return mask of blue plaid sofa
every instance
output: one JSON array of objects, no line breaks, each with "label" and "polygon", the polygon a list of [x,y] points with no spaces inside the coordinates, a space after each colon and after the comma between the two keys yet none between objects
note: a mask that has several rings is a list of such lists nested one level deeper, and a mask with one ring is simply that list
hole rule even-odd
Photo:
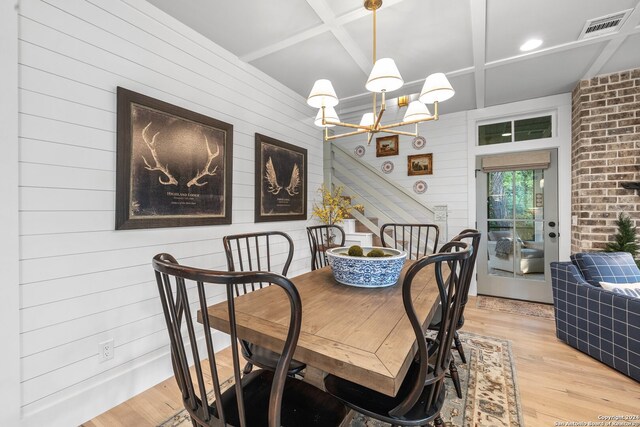
[{"label": "blue plaid sofa", "polygon": [[571,262],[551,262],[551,269],[557,337],[564,342],[640,382],[640,299],[602,289],[599,282],[622,283],[631,283],[640,282],[640,271],[629,253],[617,253],[580,253],[571,256]]}]

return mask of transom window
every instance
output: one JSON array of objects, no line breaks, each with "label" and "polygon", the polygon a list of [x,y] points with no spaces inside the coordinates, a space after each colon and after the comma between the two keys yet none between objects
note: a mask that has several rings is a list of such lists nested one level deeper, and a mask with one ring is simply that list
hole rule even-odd
[{"label": "transom window", "polygon": [[552,115],[546,115],[544,116],[513,120],[482,125],[478,125],[478,144],[480,146],[514,142],[524,141],[536,139],[548,138],[552,136]]}]

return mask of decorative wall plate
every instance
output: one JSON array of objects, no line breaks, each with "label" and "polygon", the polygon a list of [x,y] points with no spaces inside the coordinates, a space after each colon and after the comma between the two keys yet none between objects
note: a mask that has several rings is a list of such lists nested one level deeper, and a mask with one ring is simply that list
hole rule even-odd
[{"label": "decorative wall plate", "polygon": [[358,145],[354,150],[354,154],[358,157],[362,157],[365,153],[366,151],[364,146],[362,145]]},{"label": "decorative wall plate", "polygon": [[382,172],[386,174],[388,174],[392,172],[394,168],[394,165],[392,161],[386,161],[382,163],[381,168]]},{"label": "decorative wall plate", "polygon": [[426,139],[422,136],[417,136],[413,138],[412,144],[413,148],[418,150],[424,148],[426,144]]},{"label": "decorative wall plate", "polygon": [[426,182],[422,180],[419,180],[414,183],[413,187],[413,191],[418,194],[422,194],[425,193],[428,187]]}]

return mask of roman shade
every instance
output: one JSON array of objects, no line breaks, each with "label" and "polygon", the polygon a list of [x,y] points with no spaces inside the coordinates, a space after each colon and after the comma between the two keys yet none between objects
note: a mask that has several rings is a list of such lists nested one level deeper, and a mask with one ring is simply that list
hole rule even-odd
[{"label": "roman shade", "polygon": [[487,156],[482,158],[482,172],[489,172],[513,170],[545,169],[549,168],[551,161],[551,153],[546,149],[541,151],[525,152],[494,155]]}]

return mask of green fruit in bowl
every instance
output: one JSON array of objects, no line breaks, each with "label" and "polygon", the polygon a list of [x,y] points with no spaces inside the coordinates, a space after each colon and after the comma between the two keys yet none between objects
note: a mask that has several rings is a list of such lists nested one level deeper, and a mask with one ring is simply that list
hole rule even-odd
[{"label": "green fruit in bowl", "polygon": [[351,256],[359,257],[363,256],[363,248],[357,245],[352,245],[348,250],[348,255]]},{"label": "green fruit in bowl", "polygon": [[367,253],[367,257],[384,257],[385,255],[385,253],[380,249],[376,249],[378,248],[374,249],[373,249]]}]

